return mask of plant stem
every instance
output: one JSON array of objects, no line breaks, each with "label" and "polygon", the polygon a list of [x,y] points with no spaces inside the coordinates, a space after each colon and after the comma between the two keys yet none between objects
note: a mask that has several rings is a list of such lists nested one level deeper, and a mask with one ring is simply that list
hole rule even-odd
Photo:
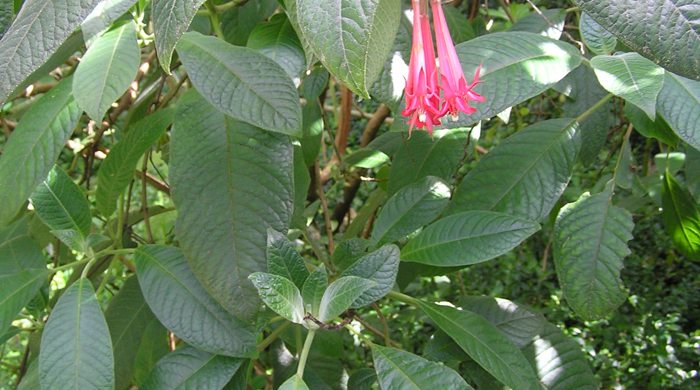
[{"label": "plant stem", "polygon": [[603,98],[583,113],[576,118],[576,121],[580,123],[585,120],[593,113],[600,108],[609,100],[614,96],[612,94],[608,94]]},{"label": "plant stem", "polygon": [[302,350],[299,360],[297,371],[297,376],[302,379],[304,371],[306,362],[315,334],[315,330],[309,330]]},{"label": "plant stem", "polygon": [[414,298],[399,292],[395,291],[391,291],[386,295],[398,301],[414,306],[416,306],[416,299]]},{"label": "plant stem", "polygon": [[219,38],[224,39],[224,34],[221,28],[221,25],[216,7],[211,0],[206,0],[205,6],[209,12],[210,22],[215,33]]},{"label": "plant stem", "polygon": [[85,264],[91,260],[89,258],[85,258],[85,259],[74,262],[61,266],[51,269],[48,271],[52,274],[79,266]]},{"label": "plant stem", "polygon": [[290,322],[286,322],[275,329],[257,346],[257,350],[260,352],[264,351],[271,343],[275,341],[282,332],[288,328],[291,323]]}]

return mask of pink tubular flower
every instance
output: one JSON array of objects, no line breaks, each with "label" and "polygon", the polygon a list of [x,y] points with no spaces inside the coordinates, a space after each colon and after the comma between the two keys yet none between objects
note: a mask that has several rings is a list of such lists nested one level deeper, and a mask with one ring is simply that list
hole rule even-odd
[{"label": "pink tubular flower", "polygon": [[421,0],[412,0],[413,16],[413,38],[408,77],[405,89],[406,108],[401,112],[403,116],[410,117],[409,135],[414,126],[420,129],[426,127],[430,134],[434,125],[439,125],[440,99],[436,66],[435,55],[427,12],[427,7],[420,7]]},{"label": "pink tubular flower", "polygon": [[443,93],[443,106],[438,115],[439,118],[449,113],[453,120],[456,120],[458,116],[458,111],[468,114],[472,114],[477,110],[469,105],[469,101],[485,102],[485,98],[471,90],[479,81],[480,68],[477,68],[473,82],[468,85],[465,80],[464,74],[451,37],[442,8],[441,0],[431,0],[431,5],[437,44],[437,49],[439,60],[439,67],[441,78],[441,83],[440,87]]}]

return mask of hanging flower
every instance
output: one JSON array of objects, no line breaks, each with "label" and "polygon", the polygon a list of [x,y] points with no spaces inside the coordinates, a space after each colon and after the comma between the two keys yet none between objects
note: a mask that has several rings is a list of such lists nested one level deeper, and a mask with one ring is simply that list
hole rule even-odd
[{"label": "hanging flower", "polygon": [[439,68],[441,79],[440,89],[443,91],[443,104],[438,116],[439,117],[449,114],[455,121],[458,117],[458,112],[462,112],[466,114],[473,114],[477,110],[468,103],[472,101],[484,102],[486,98],[475,93],[472,89],[479,81],[480,68],[477,68],[474,78],[471,84],[467,83],[449,31],[443,11],[441,0],[431,0],[431,5],[437,45],[437,50],[440,64]]},{"label": "hanging flower", "polygon": [[[426,127],[431,135],[433,126],[439,125],[440,110],[439,106],[440,100],[434,48],[427,9],[426,0],[412,0],[413,16],[413,38],[408,77],[405,89],[406,106],[402,113],[403,116],[410,117],[409,135],[414,126],[420,129]],[[422,2],[424,6],[420,7]]]}]

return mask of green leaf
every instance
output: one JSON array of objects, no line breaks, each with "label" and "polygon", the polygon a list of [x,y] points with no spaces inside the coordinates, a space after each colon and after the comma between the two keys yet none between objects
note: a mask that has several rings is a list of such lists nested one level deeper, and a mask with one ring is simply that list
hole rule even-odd
[{"label": "green leaf", "polygon": [[114,101],[124,94],[137,74],[140,62],[140,50],[137,43],[134,23],[130,22],[118,28],[107,32],[96,40],[90,47],[82,58],[73,77],[73,93],[78,104],[92,119],[100,122]]},{"label": "green leaf", "polygon": [[161,109],[130,126],[125,137],[113,147],[100,167],[98,174],[98,185],[96,193],[96,206],[104,216],[109,216],[115,211],[117,200],[121,194],[128,186],[132,179],[139,160],[162,135],[173,120],[173,111],[169,109]]},{"label": "green leaf", "polygon": [[156,50],[160,64],[166,73],[170,74],[171,57],[176,46],[179,40],[189,27],[197,11],[206,0],[153,0],[151,12],[154,32]]},{"label": "green leaf", "polygon": [[657,108],[658,112],[666,121],[677,135],[684,141],[697,150],[700,150],[700,82],[681,77],[667,72],[662,89],[657,102]]},{"label": "green leaf", "polygon": [[541,11],[541,14],[537,12],[533,12],[518,20],[508,31],[519,31],[536,33],[549,38],[559,40],[564,30],[564,26],[567,13],[566,10],[555,8],[557,9],[546,9]]},{"label": "green leaf", "polygon": [[401,251],[401,260],[444,267],[461,266],[478,263],[489,260],[506,253],[516,247],[523,241],[541,228],[536,222],[502,213],[489,211],[468,211],[443,218],[430,225],[409,241]]},{"label": "green leaf", "polygon": [[329,285],[324,294],[321,300],[318,319],[323,322],[327,322],[334,319],[350,308],[353,303],[367,291],[373,288],[378,284],[375,281],[359,277],[351,276],[343,276]]},{"label": "green leaf", "polygon": [[438,178],[431,176],[427,176],[405,187],[404,187],[388,200],[378,215],[372,233],[372,240],[376,243],[394,242],[409,235],[421,227],[431,222],[439,216],[449,201],[450,197],[450,188]]},{"label": "green leaf", "polygon": [[597,22],[588,14],[584,12],[581,14],[579,25],[581,36],[586,45],[593,53],[601,55],[610,54],[614,51],[617,45],[617,38]]},{"label": "green leaf", "polygon": [[208,292],[229,311],[245,318],[251,318],[261,307],[257,292],[246,277],[253,272],[266,270],[267,229],[286,231],[293,209],[293,147],[287,136],[263,131],[225,117],[195,93],[189,93],[180,99],[172,132],[170,168],[170,177],[173,199],[178,210],[175,232],[194,273]]},{"label": "green leaf", "polygon": [[240,368],[244,361],[243,359],[214,355],[189,346],[184,346],[167,355],[159,361],[148,378],[139,389],[150,390],[170,389],[174,390],[197,389],[222,389]]},{"label": "green leaf", "polygon": [[616,35],[624,44],[667,69],[678,74],[700,80],[700,15],[697,11],[695,0],[667,0],[660,2],[656,0],[619,1],[615,0],[575,0],[579,7],[609,31]]},{"label": "green leaf", "polygon": [[347,385],[348,389],[359,390],[372,390],[372,385],[377,382],[377,376],[375,370],[366,367],[355,370],[348,378]]},{"label": "green leaf", "polygon": [[75,127],[81,114],[71,95],[71,79],[65,79],[34,103],[31,107],[23,116],[5,146],[0,161],[0,187],[13,190],[0,191],[0,226],[6,225],[10,221],[37,186],[46,178]]},{"label": "green leaf", "polygon": [[[476,37],[476,33],[473,28],[467,15],[463,14],[458,7],[445,7],[443,9],[446,21],[454,44],[458,44],[467,41]],[[410,53],[410,46],[409,51]]]},{"label": "green leaf", "polygon": [[642,110],[631,104],[625,104],[624,113],[631,123],[636,131],[648,138],[654,138],[668,145],[673,146],[677,145],[679,141],[678,137],[670,127],[661,115],[657,116],[655,120],[651,120]]},{"label": "green leaf", "polygon": [[45,63],[72,33],[99,2],[101,0],[86,0],[80,1],[58,0],[53,1],[37,0],[26,0],[10,28],[6,32],[0,41],[0,56],[3,60],[0,64],[0,104],[6,100],[10,93],[32,73]]},{"label": "green leaf", "polygon": [[465,76],[471,78],[477,68],[481,66],[481,82],[474,90],[486,98],[487,102],[475,104],[476,113],[448,125],[452,127],[465,126],[495,116],[508,108],[542,93],[554,85],[581,64],[581,56],[574,46],[533,33],[523,32],[504,32],[488,34],[460,44],[456,48]]},{"label": "green leaf", "polygon": [[549,390],[591,390],[598,389],[597,380],[590,368],[588,360],[581,350],[581,346],[571,338],[566,336],[554,325],[546,324],[543,331],[531,341],[529,345],[524,348],[523,352],[536,370],[541,383]]},{"label": "green leaf", "polygon": [[146,326],[134,360],[134,366],[133,381],[137,386],[141,386],[149,376],[152,370],[160,359],[170,352],[168,331],[156,318]]},{"label": "green leaf", "polygon": [[110,302],[105,314],[105,318],[108,325],[113,346],[115,363],[115,377],[116,381],[115,388],[119,390],[127,389],[131,385],[134,374],[136,357],[144,335],[151,321],[157,321],[144,299],[136,276],[128,278],[123,286]]},{"label": "green leaf", "polygon": [[285,235],[268,228],[267,235],[267,262],[268,272],[275,275],[281,276],[293,282],[300,291],[310,273],[306,267],[304,260],[295,249],[293,243],[288,240]]},{"label": "green leaf", "polygon": [[672,240],[678,249],[690,259],[697,258],[700,254],[700,214],[695,201],[689,191],[676,180],[672,173],[667,169],[663,179],[662,196],[663,216],[666,228]]},{"label": "green leaf", "polygon": [[189,268],[185,259],[179,249],[173,247],[154,245],[140,246],[135,255],[135,260],[139,282],[144,297],[149,306],[161,323],[187,343],[208,352],[235,357],[248,357],[255,353],[256,336],[251,327],[224,310],[199,284]]},{"label": "green leaf", "polygon": [[65,290],[52,311],[42,335],[39,359],[39,370],[41,387],[48,389],[113,389],[115,384],[113,351],[108,327],[91,283],[88,279],[80,278]]},{"label": "green leaf", "polygon": [[134,4],[138,0],[102,0],[85,19],[81,25],[81,31],[85,42],[88,42],[88,46],[114,22],[127,12]]},{"label": "green leaf", "polygon": [[269,21],[258,25],[251,33],[248,39],[246,46],[256,50],[278,63],[293,80],[299,78],[306,68],[306,59],[298,37],[289,20],[283,13],[273,15]]},{"label": "green leaf", "polygon": [[84,253],[87,249],[86,239],[90,232],[92,218],[89,204],[83,192],[63,170],[57,166],[49,174],[47,178],[36,189],[31,197],[32,204],[37,215],[52,231],[56,235],[71,248]]},{"label": "green leaf", "polygon": [[328,70],[351,90],[361,96],[369,98],[368,89],[377,78],[384,65],[384,61],[391,48],[398,29],[401,11],[401,2],[397,0],[370,0],[366,1],[350,0],[329,0],[321,2],[314,0],[296,0],[296,8],[299,24],[302,34]]},{"label": "green leaf", "polygon": [[468,137],[468,130],[461,128],[448,130],[434,132],[432,137],[425,132],[414,132],[409,142],[403,142],[394,158],[388,182],[388,194],[394,194],[400,189],[426,176],[435,176],[449,182],[465,154],[464,150]]},{"label": "green leaf", "polygon": [[394,245],[385,245],[377,250],[366,255],[360,258],[356,261],[344,271],[341,276],[355,276],[374,281],[376,285],[367,290],[352,303],[351,308],[357,308],[366,306],[384,297],[393,287],[395,283],[400,261],[400,252],[398,247]]},{"label": "green leaf", "polygon": [[479,315],[480,315],[489,321],[508,337],[518,348],[522,348],[530,342],[534,336],[540,333],[543,329],[546,321],[542,315],[534,313],[523,307],[515,303],[505,299],[482,296],[469,296],[462,298],[459,305]]},{"label": "green leaf", "polygon": [[245,46],[252,32],[259,23],[268,19],[275,11],[279,6],[278,0],[257,0],[255,1],[248,1],[235,7],[220,15],[221,19],[221,25],[224,35],[225,40],[230,43],[239,46]]},{"label": "green leaf", "polygon": [[636,53],[624,53],[618,55],[610,56],[604,55],[596,56],[591,60],[591,64],[600,83],[609,92],[623,98],[641,109],[653,120],[656,115],[657,98],[663,86],[664,80],[664,69]]},{"label": "green leaf", "polygon": [[476,314],[466,310],[460,310],[450,307],[437,305],[416,300],[416,305],[422,310],[468,354],[471,358],[492,375],[505,384],[516,390],[521,389],[540,389],[539,383],[534,371],[522,353],[506,336],[487,320]]},{"label": "green leaf", "polygon": [[193,84],[208,101],[222,112],[236,119],[241,120],[266,130],[293,135],[299,134],[301,127],[301,110],[297,91],[292,81],[282,68],[274,61],[252,49],[233,46],[213,37],[204,36],[195,32],[189,32],[184,35],[178,45],[177,50]]},{"label": "green leaf", "polygon": [[281,316],[295,323],[303,324],[305,315],[303,299],[299,290],[292,281],[282,276],[261,272],[257,272],[250,275],[249,278],[257,289],[260,296],[265,304],[272,310]]},{"label": "green leaf", "polygon": [[306,208],[307,195],[309,191],[311,180],[309,169],[304,160],[303,151],[301,145],[294,145],[294,175],[293,179],[295,188],[294,189],[294,210],[291,220],[290,227],[302,230],[306,228],[308,222],[307,217],[305,214]]},{"label": "green leaf", "polygon": [[280,386],[277,390],[309,390],[309,388],[303,380],[302,378],[297,375],[293,375]]},{"label": "green leaf", "polygon": [[[385,59],[384,65],[377,79],[371,86],[369,91],[373,99],[385,104],[390,108],[392,112],[399,112],[399,107],[403,95],[410,59],[412,40],[412,16],[405,13],[401,16],[397,34],[392,47]],[[464,38],[462,28],[463,24],[459,27],[451,25],[451,19],[452,12],[448,11],[453,7],[445,7],[445,16],[454,41]],[[468,25],[467,18],[463,18],[463,22]]]},{"label": "green leaf", "polygon": [[581,196],[576,202],[568,204],[561,209],[556,220],[553,245],[556,270],[563,291],[568,303],[578,315],[585,319],[596,319],[606,316],[624,302],[626,296],[620,277],[620,270],[623,266],[622,259],[631,253],[626,243],[632,238],[633,221],[631,215],[626,210],[612,205],[610,190],[593,195],[587,193]]},{"label": "green leaf", "polygon": [[372,354],[379,384],[381,389],[409,389],[414,390],[451,389],[472,389],[458,373],[445,365],[433,362],[408,352],[393,348],[379,346],[372,344]]},{"label": "green leaf", "polygon": [[328,276],[324,266],[321,266],[309,275],[305,282],[301,291],[302,296],[305,307],[305,311],[309,312],[316,317],[318,317],[320,307],[324,292],[325,292],[328,286]]},{"label": "green leaf", "polygon": [[300,141],[304,157],[305,164],[309,167],[313,166],[320,153],[324,127],[324,118],[321,106],[316,97],[306,103],[302,109],[303,120],[302,127],[302,136]]},{"label": "green leaf", "polygon": [[486,155],[462,181],[456,190],[447,212],[451,213],[473,210],[493,210],[540,222],[546,218],[566,188],[571,177],[581,143],[580,133],[575,119],[553,119],[532,125],[508,138]]},{"label": "green leaf", "polygon": [[20,311],[34,298],[41,287],[46,281],[49,274],[47,270],[43,269],[29,269],[7,273],[0,268],[0,333],[4,333],[9,327]]},{"label": "green leaf", "polygon": [[343,159],[343,163],[352,166],[369,169],[376,168],[390,161],[390,157],[378,150],[374,150],[369,148],[362,148],[350,154]]}]

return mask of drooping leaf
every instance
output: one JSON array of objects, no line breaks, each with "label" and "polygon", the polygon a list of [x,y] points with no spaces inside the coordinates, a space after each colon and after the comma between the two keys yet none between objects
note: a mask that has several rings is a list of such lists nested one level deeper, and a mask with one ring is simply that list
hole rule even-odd
[{"label": "drooping leaf", "polygon": [[135,255],[137,274],[143,295],[150,308],[162,324],[187,343],[208,352],[235,357],[248,357],[255,352],[255,335],[250,326],[226,311],[202,288],[192,273],[184,257],[178,248],[156,245],[140,246]]},{"label": "drooping leaf", "polygon": [[[400,21],[398,30],[393,45],[386,58],[383,66],[376,81],[372,84],[369,91],[373,99],[377,100],[385,104],[391,108],[392,112],[398,112],[400,101],[403,95],[405,85],[408,72],[408,67],[410,60],[412,33],[412,20],[409,14],[403,13]],[[450,27],[452,37],[455,42],[463,37],[464,30],[460,28],[458,29]],[[445,8],[445,15],[449,26],[450,25],[452,12],[449,11],[450,7]],[[465,18],[463,23],[468,23]]]},{"label": "drooping leaf", "polygon": [[305,314],[304,309],[304,305],[300,291],[291,280],[279,275],[261,272],[257,272],[250,275],[249,278],[257,289],[258,293],[265,304],[272,310],[281,316],[295,323],[303,323]]},{"label": "drooping leaf", "polygon": [[457,189],[448,209],[447,214],[471,210],[493,210],[536,221],[540,221],[546,218],[566,188],[571,177],[581,143],[580,134],[576,120],[563,118],[539,122],[520,131],[507,139],[487,154],[462,181]]},{"label": "drooping leaf", "polygon": [[532,338],[543,330],[546,321],[542,315],[533,312],[513,302],[504,299],[482,296],[468,296],[460,300],[460,306],[461,306],[487,319],[509,338],[515,345],[521,348],[528,344]]},{"label": "drooping leaf", "polygon": [[300,291],[310,273],[306,267],[304,260],[295,249],[293,243],[288,240],[284,235],[271,229],[268,229],[267,236],[267,267],[269,273],[281,276],[293,282]]},{"label": "drooping leaf", "polygon": [[666,228],[673,242],[679,250],[691,259],[697,258],[700,253],[700,213],[694,199],[687,189],[678,182],[671,172],[667,169],[663,179],[662,196],[663,216]]},{"label": "drooping leaf", "polygon": [[611,54],[615,49],[617,45],[617,38],[597,22],[588,14],[584,12],[581,16],[579,25],[582,38],[588,48],[595,54],[604,55]]},{"label": "drooping leaf", "polygon": [[443,218],[430,225],[409,241],[401,252],[401,260],[443,267],[462,266],[486,261],[506,253],[517,246],[528,237],[539,230],[540,226],[536,222],[502,213],[489,211],[468,211]]},{"label": "drooping leaf", "polygon": [[266,258],[267,228],[285,232],[293,210],[293,147],[287,136],[263,131],[225,117],[195,93],[189,93],[180,100],[172,132],[170,177],[173,199],[178,209],[178,218],[175,229],[182,248],[195,274],[207,291],[230,312],[249,318],[261,308],[257,292],[246,277],[253,272],[266,270]]},{"label": "drooping leaf", "polygon": [[13,190],[0,191],[0,226],[6,225],[15,215],[21,206],[40,183],[46,178],[63,148],[66,141],[72,133],[81,114],[71,94],[71,79],[65,79],[33,104],[31,108],[26,112],[4,147],[3,153],[0,159],[0,187]]},{"label": "drooping leaf", "polygon": [[39,358],[39,370],[41,387],[48,389],[113,389],[115,384],[113,351],[108,327],[91,283],[88,279],[80,278],[64,291],[50,315],[42,336]]},{"label": "drooping leaf", "polygon": [[624,44],[667,69],[678,74],[700,80],[700,15],[697,11],[697,5],[694,0],[667,0],[660,2],[656,0],[576,0],[575,2],[589,15],[606,29],[616,35]]},{"label": "drooping leaf", "polygon": [[488,100],[474,105],[477,110],[475,114],[463,117],[458,121],[447,124],[452,128],[474,124],[481,120],[490,118],[517,104],[541,93],[553,86],[581,63],[581,56],[574,46],[533,33],[523,32],[505,32],[485,35],[458,45],[457,52],[466,77],[470,79],[481,65],[481,82],[474,90]]},{"label": "drooping leaf", "polygon": [[625,104],[624,113],[627,118],[632,124],[635,130],[646,137],[650,138],[654,138],[668,145],[674,146],[678,144],[679,138],[670,127],[662,116],[657,116],[655,120],[651,120],[642,110],[631,104]]},{"label": "drooping leaf", "polygon": [[369,97],[368,89],[377,78],[391,47],[399,25],[401,6],[400,0],[370,0],[366,1],[350,0],[329,0],[321,2],[313,0],[296,0],[297,17],[302,34],[316,54],[330,72],[356,94],[365,97]]},{"label": "drooping leaf", "polygon": [[292,79],[298,79],[302,73],[306,68],[306,61],[303,49],[294,29],[289,20],[285,15],[280,13],[275,15],[267,22],[258,25],[251,33],[248,39],[246,46],[257,50],[279,64]]},{"label": "drooping leaf", "polygon": [[381,389],[402,389],[421,390],[444,389],[472,389],[456,371],[444,365],[430,361],[408,352],[393,348],[372,345],[372,354],[379,384]]},{"label": "drooping leaf", "polygon": [[656,113],[657,98],[663,86],[664,80],[664,69],[636,53],[624,53],[612,56],[600,55],[593,58],[591,64],[599,81],[604,88],[611,93],[621,97],[643,110],[651,119],[655,119]]},{"label": "drooping leaf", "polygon": [[467,310],[458,310],[451,307],[438,305],[416,300],[416,304],[475,361],[488,372],[502,382],[514,389],[540,389],[539,383],[534,371],[520,350],[506,336],[487,320],[480,316]]},{"label": "drooping leaf", "polygon": [[564,9],[547,9],[540,12],[542,13],[534,12],[518,20],[508,31],[520,31],[536,33],[549,38],[559,40],[564,30],[564,26],[567,13]]},{"label": "drooping leaf", "polygon": [[0,104],[5,101],[9,94],[33,72],[43,65],[80,24],[101,0],[84,0],[80,1],[64,0],[47,1],[43,0],[26,0],[12,25],[5,33],[0,41],[0,56],[3,60],[0,64]]},{"label": "drooping leaf", "polygon": [[541,383],[549,390],[590,390],[597,389],[597,380],[590,368],[588,361],[582,351],[580,345],[570,338],[566,336],[554,325],[546,324],[542,332],[531,341],[529,345],[525,347],[523,351],[525,355],[535,369]]},{"label": "drooping leaf", "polygon": [[695,81],[675,75],[671,73],[667,72],[665,78],[663,87],[659,95],[657,103],[657,108],[659,113],[666,121],[677,135],[684,141],[697,150],[700,150],[700,81]]},{"label": "drooping leaf", "polygon": [[189,32],[184,35],[178,45],[177,50],[192,82],[205,99],[225,114],[266,130],[287,134],[298,134],[301,129],[301,110],[297,91],[292,81],[282,68],[275,61],[252,49],[234,46],[214,37],[204,36],[195,32]]},{"label": "drooping leaf", "polygon": [[242,366],[244,359],[214,355],[189,346],[184,346],[172,352],[159,361],[145,382],[139,388],[145,390],[151,390],[170,389],[174,390],[197,389],[222,389]]},{"label": "drooping leaf", "polygon": [[152,9],[151,13],[153,24],[156,50],[160,64],[166,73],[170,73],[171,58],[178,42],[182,36],[188,29],[198,9],[206,0],[153,0],[151,5]]},{"label": "drooping leaf", "polygon": [[368,305],[382,298],[393,288],[398,271],[400,259],[400,252],[398,247],[394,245],[385,245],[377,250],[366,255],[360,258],[342,272],[341,276],[355,276],[374,281],[376,285],[367,290],[352,303],[351,307],[356,308]]},{"label": "drooping leaf", "polygon": [[100,122],[113,102],[123,95],[137,74],[140,62],[140,52],[136,38],[135,23],[129,22],[118,28],[107,32],[95,40],[82,58],[73,78],[73,94],[79,106],[95,121]]},{"label": "drooping leaf", "polygon": [[323,322],[333,320],[349,308],[365,292],[371,289],[377,285],[375,281],[359,277],[351,276],[343,276],[329,285],[324,294],[321,300],[318,319]]},{"label": "drooping leaf", "polygon": [[427,176],[405,187],[404,187],[388,200],[381,210],[373,227],[372,240],[377,244],[396,241],[407,236],[419,228],[429,223],[439,216],[449,201],[450,197],[450,188],[438,178],[431,176]]},{"label": "drooping leaf", "polygon": [[84,40],[89,44],[105,30],[116,20],[126,13],[133,5],[138,0],[102,0],[85,19],[81,25],[81,30]]},{"label": "drooping leaf", "polygon": [[301,145],[294,145],[294,175],[293,180],[295,188],[294,189],[294,203],[293,214],[291,219],[290,228],[305,229],[308,222],[306,214],[305,216],[307,199],[311,183],[311,176],[307,165],[304,160],[303,151]]},{"label": "drooping leaf", "polygon": [[304,309],[316,317],[318,317],[318,315],[323,295],[328,286],[328,276],[325,267],[321,266],[309,275],[305,282],[301,291],[302,296],[305,307]]},{"label": "drooping leaf", "polygon": [[169,109],[161,109],[130,126],[125,137],[113,147],[100,167],[98,174],[98,186],[96,192],[96,204],[101,213],[105,216],[109,216],[115,211],[117,200],[133,178],[133,174],[139,160],[144,154],[162,135],[173,120],[173,111]]},{"label": "drooping leaf", "polygon": [[90,206],[83,192],[61,168],[55,167],[48,176],[36,189],[31,197],[32,204],[38,216],[51,230],[54,234],[71,248],[77,251],[85,252],[87,248],[86,240],[91,228],[91,218]]},{"label": "drooping leaf", "polygon": [[630,214],[625,210],[612,205],[609,190],[595,195],[584,194],[578,200],[563,207],[557,216],[553,246],[553,251],[557,274],[566,299],[575,312],[584,319],[597,319],[605,316],[618,307],[627,298],[620,277],[620,270],[623,266],[622,260],[630,253],[627,243],[632,237],[633,222]]}]

